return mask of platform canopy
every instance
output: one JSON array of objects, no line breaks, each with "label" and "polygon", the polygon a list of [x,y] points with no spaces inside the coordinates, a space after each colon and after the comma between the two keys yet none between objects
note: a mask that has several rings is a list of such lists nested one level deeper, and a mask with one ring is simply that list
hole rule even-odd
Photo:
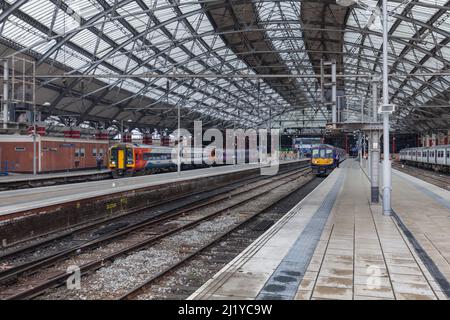
[{"label": "platform canopy", "polygon": [[[345,117],[359,118],[362,103],[367,113],[371,107],[371,79],[380,77],[382,44],[380,15],[377,8],[382,1],[370,0],[346,1],[350,6],[337,5],[335,0],[274,1],[258,0],[27,0],[1,0],[0,5],[0,43],[3,57],[19,52],[36,60],[37,90],[38,105],[49,101],[51,106],[41,107],[46,116],[75,115],[78,122],[97,121],[109,123],[127,121],[137,128],[175,128],[177,123],[177,106],[187,127],[194,120],[201,120],[205,126],[224,128],[237,127],[261,127],[300,128],[304,130],[322,130],[331,118],[330,109],[321,99],[321,61],[336,60],[338,73],[338,95],[342,95],[341,108]],[[390,93],[392,101],[398,108],[392,119],[392,125],[397,131],[417,132],[450,128],[450,78],[448,74],[450,55],[450,0],[401,1],[388,1],[390,13],[389,42]]]}]

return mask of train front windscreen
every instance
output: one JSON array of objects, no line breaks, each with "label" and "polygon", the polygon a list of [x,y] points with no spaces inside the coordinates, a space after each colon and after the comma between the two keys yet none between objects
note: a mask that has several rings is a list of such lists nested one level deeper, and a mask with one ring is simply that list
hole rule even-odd
[{"label": "train front windscreen", "polygon": [[316,158],[315,159],[319,158],[328,159],[332,159],[333,157],[333,151],[330,149],[313,149],[312,152],[312,158]]}]

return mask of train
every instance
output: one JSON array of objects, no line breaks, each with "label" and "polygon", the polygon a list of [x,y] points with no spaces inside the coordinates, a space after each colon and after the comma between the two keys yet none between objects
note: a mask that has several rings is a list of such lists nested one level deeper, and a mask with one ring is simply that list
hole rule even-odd
[{"label": "train", "polygon": [[343,161],[347,158],[347,154],[345,150],[329,145],[323,144],[312,146],[311,153],[311,166],[313,174],[320,175],[327,175],[333,171],[337,167],[336,154],[340,155],[339,156],[339,162]]},{"label": "train", "polygon": [[[109,148],[109,168],[115,177],[122,176],[132,176],[142,174],[151,174],[169,171],[175,171],[177,167],[176,153],[177,151],[176,147],[166,147],[132,143],[119,143]],[[215,149],[209,149],[205,150],[201,148],[191,148],[189,153],[182,151],[182,156],[180,160],[181,167],[184,169],[187,167],[202,167],[215,165]],[[204,153],[208,153],[205,158]]]},{"label": "train", "polygon": [[[177,170],[177,161],[176,159],[177,147],[164,147],[133,143],[118,143],[109,148],[109,167],[114,177],[132,176],[139,175],[173,171]],[[182,156],[180,162],[182,169],[189,169],[214,166],[234,162],[227,157],[236,158],[241,161],[249,162],[249,154],[248,150],[235,150],[235,154],[211,147],[205,148],[182,148],[181,151]],[[219,160],[220,153],[222,154]]]},{"label": "train", "polygon": [[400,150],[399,154],[399,158],[400,162],[434,170],[448,173],[450,170],[450,145],[437,145],[439,146],[428,147],[424,147],[408,148]]}]

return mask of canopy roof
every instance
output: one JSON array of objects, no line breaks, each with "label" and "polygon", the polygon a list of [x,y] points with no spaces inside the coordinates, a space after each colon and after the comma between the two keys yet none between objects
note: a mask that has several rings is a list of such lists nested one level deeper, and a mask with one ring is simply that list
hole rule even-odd
[{"label": "canopy roof", "polygon": [[[382,1],[360,0],[360,5],[341,7],[332,0],[313,1],[219,0],[194,1],[182,0],[2,0],[0,15],[0,40],[4,57],[17,50],[36,59],[39,86],[37,95],[39,104],[49,101],[52,105],[45,110],[47,115],[70,114],[78,115],[79,121],[131,121],[134,126],[144,128],[176,128],[178,105],[186,123],[201,119],[208,126],[229,127],[236,126],[322,129],[332,116],[320,98],[320,60],[336,60],[340,75],[362,74],[380,77],[382,41],[379,16],[376,8]],[[438,0],[404,1],[389,1],[390,16],[389,41],[390,94],[392,102],[399,107],[392,121],[396,129],[410,132],[415,131],[445,129],[450,127],[449,96],[450,76],[446,75],[449,66],[450,1]],[[359,116],[362,102],[370,109],[371,78],[341,77],[337,89],[345,98],[350,118]],[[64,74],[80,76],[66,79],[43,76]],[[181,75],[167,79],[164,74]],[[440,71],[445,75],[432,75]]]}]

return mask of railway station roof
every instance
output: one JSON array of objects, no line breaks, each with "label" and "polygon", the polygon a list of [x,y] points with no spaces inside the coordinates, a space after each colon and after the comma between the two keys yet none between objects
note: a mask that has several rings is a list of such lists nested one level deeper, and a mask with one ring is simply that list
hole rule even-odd
[{"label": "railway station roof", "polygon": [[[382,49],[381,24],[377,0],[360,0],[352,6],[339,6],[335,0],[270,1],[262,0],[1,0],[0,5],[0,44],[3,57],[18,52],[33,57],[36,63],[38,105],[50,101],[50,106],[43,108],[47,116],[74,114],[79,121],[129,121],[139,128],[176,128],[178,105],[185,121],[202,120],[205,126],[231,127],[236,126],[322,129],[331,117],[330,111],[321,99],[321,61],[336,61],[339,75],[338,94],[344,96],[341,108],[347,110],[349,118],[359,118],[362,103],[368,112],[371,107],[371,80],[380,76],[382,65],[381,53]],[[450,128],[449,88],[450,40],[450,0],[430,0],[414,1],[396,0],[388,2],[390,12],[389,33],[389,87],[391,100],[398,108],[391,121],[395,129],[409,133]]]}]

